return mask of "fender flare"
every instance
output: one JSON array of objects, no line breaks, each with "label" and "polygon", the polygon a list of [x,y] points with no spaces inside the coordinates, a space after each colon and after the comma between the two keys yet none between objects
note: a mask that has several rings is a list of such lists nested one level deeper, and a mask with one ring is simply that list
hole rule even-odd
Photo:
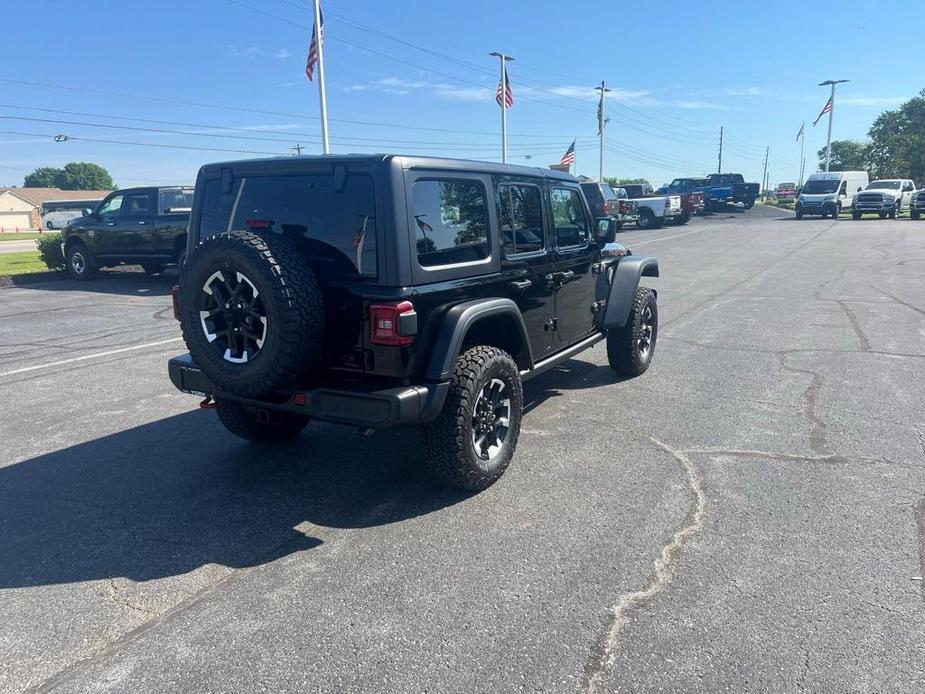
[{"label": "fender flare", "polygon": [[515,302],[507,298],[491,298],[489,299],[478,299],[457,304],[449,309],[443,319],[431,347],[431,355],[424,374],[427,380],[436,381],[445,381],[451,378],[456,361],[461,351],[468,330],[479,321],[489,317],[503,316],[512,318],[520,333],[526,363],[518,365],[523,370],[533,368],[532,352],[523,318]]},{"label": "fender flare", "polygon": [[619,261],[614,271],[607,303],[603,319],[603,328],[608,329],[619,328],[624,326],[628,320],[637,287],[642,276],[659,277],[659,268],[657,258],[645,256],[626,256]]}]

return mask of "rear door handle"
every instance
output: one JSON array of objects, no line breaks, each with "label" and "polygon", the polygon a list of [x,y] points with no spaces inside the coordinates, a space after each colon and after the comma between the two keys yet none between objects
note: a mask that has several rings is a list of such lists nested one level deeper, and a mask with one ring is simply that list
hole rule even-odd
[{"label": "rear door handle", "polygon": [[525,291],[531,287],[533,283],[531,280],[521,280],[517,281],[512,281],[510,284],[511,288],[518,292],[522,292]]},{"label": "rear door handle", "polygon": [[146,225],[147,223],[146,221],[142,220],[141,220],[137,222],[137,224],[142,225]]},{"label": "rear door handle", "polygon": [[564,284],[571,280],[575,275],[574,271],[563,271],[555,273],[556,280],[562,284]]}]

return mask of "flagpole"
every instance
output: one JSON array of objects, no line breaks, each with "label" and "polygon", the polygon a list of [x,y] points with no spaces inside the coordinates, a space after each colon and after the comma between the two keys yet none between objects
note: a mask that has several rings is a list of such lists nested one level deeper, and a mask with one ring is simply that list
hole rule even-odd
[{"label": "flagpole", "polygon": [[605,93],[611,91],[605,87],[605,83],[602,79],[600,87],[594,88],[600,91],[600,99],[598,112],[599,120],[600,149],[599,162],[599,181],[603,182],[604,155],[605,143]]},{"label": "flagpole", "polygon": [[805,135],[805,120],[801,126],[801,144],[800,171],[798,188],[802,187],[804,161]]},{"label": "flagpole", "polygon": [[323,154],[330,154],[330,148],[328,134],[327,109],[326,99],[323,51],[323,29],[321,25],[321,19],[320,0],[313,0],[314,27],[316,42],[318,77],[322,142]]},{"label": "flagpole", "polygon": [[850,80],[827,80],[819,84],[819,86],[831,85],[831,93],[829,103],[829,110],[828,129],[826,153],[825,171],[829,172],[831,149],[832,122],[834,113],[834,104],[835,88],[838,83],[848,82]]},{"label": "flagpole", "polygon": [[501,128],[502,150],[502,163],[507,163],[507,128],[506,115],[507,105],[506,105],[508,86],[508,80],[506,72],[506,62],[514,60],[513,58],[502,53],[497,52],[493,52],[489,55],[499,58],[500,68],[500,81],[501,97],[500,101],[501,111]]}]

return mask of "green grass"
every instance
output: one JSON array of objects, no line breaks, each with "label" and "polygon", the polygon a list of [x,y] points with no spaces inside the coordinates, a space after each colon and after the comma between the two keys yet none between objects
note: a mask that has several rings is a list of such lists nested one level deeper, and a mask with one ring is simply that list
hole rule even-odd
[{"label": "green grass", "polygon": [[37,251],[25,251],[27,252],[9,253],[0,254],[0,276],[6,276],[48,271],[48,267],[43,263]]},{"label": "green grass", "polygon": [[36,232],[23,232],[19,233],[13,232],[0,233],[0,242],[9,241],[37,239],[42,235]]}]

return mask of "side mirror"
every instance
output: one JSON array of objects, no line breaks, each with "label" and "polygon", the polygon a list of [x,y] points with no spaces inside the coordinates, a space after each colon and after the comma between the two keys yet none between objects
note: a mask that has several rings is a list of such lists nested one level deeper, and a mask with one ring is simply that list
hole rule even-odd
[{"label": "side mirror", "polygon": [[856,192],[860,192],[864,189],[863,188],[859,186],[860,187],[858,187]]},{"label": "side mirror", "polygon": [[596,220],[596,232],[595,236],[597,241],[604,244],[613,242],[618,229],[617,221],[609,217],[603,217]]}]

